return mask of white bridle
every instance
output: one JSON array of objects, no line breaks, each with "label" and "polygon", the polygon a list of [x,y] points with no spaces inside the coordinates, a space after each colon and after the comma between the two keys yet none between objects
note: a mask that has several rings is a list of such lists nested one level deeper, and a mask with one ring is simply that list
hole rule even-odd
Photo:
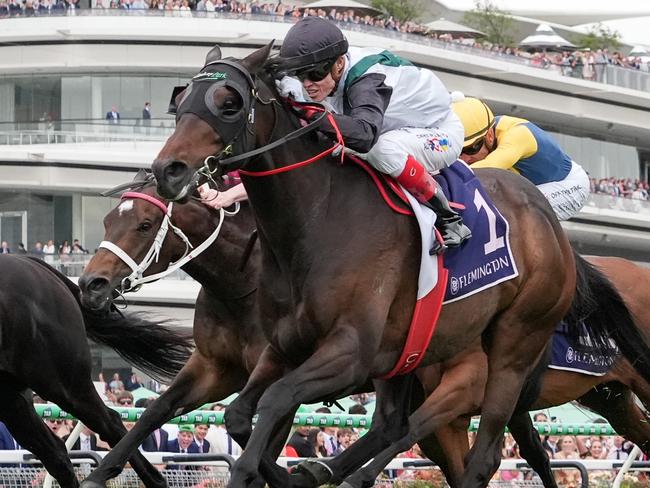
[{"label": "white bridle", "polygon": [[[138,265],[128,254],[117,245],[109,241],[102,241],[98,247],[106,249],[112,252],[131,268],[132,273],[123,279],[120,286],[120,292],[124,293],[138,290],[143,284],[157,280],[172,273],[200,254],[216,240],[219,234],[226,214],[230,215],[236,213],[238,209],[232,213],[220,208],[220,217],[218,225],[211,235],[200,245],[195,249],[181,229],[173,225],[171,221],[173,202],[170,202],[167,206],[162,202],[153,196],[138,192],[127,192],[122,195],[121,199],[141,199],[149,202],[158,207],[165,215],[153,243],[143,259]],[[169,265],[167,269],[161,272],[144,277],[144,273],[153,262],[157,262],[165,238],[170,228],[183,241],[186,247],[184,254],[179,260]]]}]

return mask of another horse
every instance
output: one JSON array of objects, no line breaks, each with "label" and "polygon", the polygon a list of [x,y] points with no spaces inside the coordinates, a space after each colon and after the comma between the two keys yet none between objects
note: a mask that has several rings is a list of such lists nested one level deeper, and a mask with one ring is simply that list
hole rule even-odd
[{"label": "another horse", "polygon": [[[162,424],[180,408],[187,410],[207,402],[220,400],[242,387],[265,342],[261,329],[253,324],[257,317],[251,316],[255,300],[243,300],[244,296],[251,297],[262,261],[256,245],[243,267],[242,258],[246,258],[246,239],[254,227],[253,215],[245,205],[240,213],[224,222],[221,238],[183,269],[200,279],[204,287],[197,303],[195,319],[195,337],[204,339],[193,355],[203,359],[191,361],[166,393],[148,409],[136,426],[108,455],[100,467],[87,480],[99,483],[117,475],[130,453],[134,452],[148,433]],[[152,181],[137,181],[132,184],[143,187],[124,196],[128,204],[118,206],[105,217],[106,238],[135,260],[141,260],[153,244],[166,215],[151,199],[168,206],[154,190]],[[425,368],[419,376],[429,392],[440,383],[440,375],[445,374],[444,393],[451,408],[448,416],[461,418],[476,411],[481,402],[476,393],[485,385],[487,361],[479,343],[475,349],[440,366],[440,374],[432,368]],[[610,373],[600,377],[547,369],[542,379],[542,389],[533,407],[540,408],[574,399],[596,385],[617,381],[635,389],[642,398],[649,387],[624,359],[620,359]],[[104,307],[112,292],[131,271],[115,254],[101,250],[88,265],[80,281],[84,302],[96,308]],[[442,452],[432,436],[420,442],[425,453],[442,465],[451,485],[456,486],[464,469],[462,461],[468,449],[465,421],[455,421],[437,431]],[[605,272],[624,296],[645,332],[650,334],[650,314],[644,306],[646,300],[643,293],[629,286],[630,282],[650,282],[650,271],[616,258],[592,258]],[[195,248],[208,240],[219,223],[219,216],[200,202],[191,201],[187,204],[173,206],[172,223],[188,237]],[[646,424],[637,424],[638,408],[631,402],[627,406],[636,416],[611,415],[628,394],[601,398],[603,405],[596,409],[630,439],[640,444],[649,438]],[[171,232],[169,239],[163,236],[158,260],[144,274],[158,273],[183,255],[186,247],[181,238]],[[521,436],[515,426],[513,431],[531,463],[535,466],[538,453],[526,447],[526,436]],[[225,308],[207,307],[205,296],[216,297],[236,305]],[[242,294],[242,300],[231,302],[227,299],[233,289]],[[244,333],[238,318],[250,324]],[[205,371],[220,371],[219,375],[200,375]],[[247,347],[258,344],[251,353]]]},{"label": "another horse", "polygon": [[[646,454],[650,455],[650,417],[647,412],[650,402],[650,385],[634,368],[627,359],[620,356],[605,376],[596,376],[554,369],[548,369],[543,376],[539,396],[530,404],[530,409],[539,409],[557,405],[576,399],[582,404],[606,418],[619,434],[638,445]],[[602,257],[589,257],[589,261],[603,272],[619,291],[633,315],[638,328],[646,337],[650,335],[650,296],[647,292],[650,286],[650,270],[625,259]],[[436,452],[451,485],[455,486],[454,481],[459,479],[464,470],[463,460],[469,449],[467,435],[468,419],[462,422],[455,422],[444,428],[439,437],[441,452]],[[521,454],[542,478],[545,487],[556,487],[546,452],[542,448],[539,437],[520,417],[509,423],[510,430],[519,445]],[[480,402],[475,393],[466,391],[461,381],[456,381],[450,401],[460,416],[474,402]],[[487,375],[487,360],[475,355],[472,362],[465,362],[464,372],[480,384],[485,382]],[[646,408],[642,410],[635,400],[635,394]]]},{"label": "another horse", "polygon": [[[101,465],[84,481],[84,486],[104,485],[106,480],[117,476],[130,456],[150,433],[174,416],[193,410],[208,402],[221,400],[243,388],[262,351],[267,343],[255,313],[260,256],[258,246],[251,248],[248,265],[242,262],[255,225],[250,206],[243,204],[236,218],[224,220],[217,242],[183,266],[185,271],[202,285],[196,304],[194,316],[194,336],[196,347],[190,359],[167,390],[148,408],[122,442],[107,455]],[[106,215],[104,220],[105,240],[118,247],[132,259],[140,263],[158,240],[161,245],[157,259],[143,271],[146,276],[164,271],[169,265],[181,259],[187,251],[186,243],[174,231],[159,235],[168,203],[161,200],[150,181],[143,180],[132,185],[138,190],[126,195],[121,204]],[[102,309],[108,304],[114,288],[121,288],[123,280],[133,272],[122,258],[105,248],[100,248],[85,268],[79,282],[84,304],[91,308]],[[195,249],[210,237],[219,223],[219,214],[200,203],[193,202],[186,205],[176,205],[171,214],[171,224],[182,231]]]},{"label": "another horse", "polygon": [[[276,102],[277,94],[265,68],[270,44],[242,60],[218,60],[207,63],[200,75],[176,100],[180,106],[176,129],[152,164],[161,196],[183,201],[203,178],[217,172],[215,164],[246,168],[242,176],[256,217],[263,255],[259,300],[263,325],[269,342],[245,389],[227,411],[226,420],[230,433],[247,448],[233,471],[229,487],[240,487],[255,479],[269,441],[298,404],[329,396],[339,396],[356,390],[370,378],[378,378],[390,371],[402,352],[415,300],[419,252],[417,224],[385,206],[371,181],[355,166],[335,164],[325,143],[308,132],[316,123],[304,128],[289,108]],[[482,336],[488,353],[489,369],[482,420],[475,445],[470,452],[462,487],[485,486],[500,463],[500,436],[512,414],[526,377],[531,373],[557,323],[572,308],[575,323],[584,309],[590,309],[594,284],[618,296],[602,277],[580,260],[574,261],[574,254],[548,203],[535,187],[518,176],[487,169],[477,174],[491,197],[510,224],[512,249],[520,276],[444,308],[422,365],[448,360]],[[387,429],[377,439],[381,445],[402,438],[400,445],[414,441],[440,426],[435,420],[422,425],[427,409],[418,409],[406,424],[406,410],[400,401],[412,385],[409,377],[375,382],[379,398],[387,399],[383,424]],[[641,337],[633,339],[613,329],[611,334],[645,377],[650,378],[648,349]],[[371,483],[364,474],[348,479],[353,486]],[[607,336],[609,323],[596,323],[596,336]],[[624,331],[630,331],[632,322],[623,306]],[[251,436],[251,420],[257,406],[258,422]],[[576,291],[576,266],[581,280]],[[296,166],[284,162],[302,161]],[[420,429],[408,432],[409,425]],[[236,155],[224,160],[234,150]]]},{"label": "another horse", "polygon": [[[80,307],[78,287],[67,278],[39,259],[9,255],[0,255],[0,389],[0,416],[20,445],[37,456],[63,488],[75,488],[78,483],[63,442],[48,429],[33,408],[31,389],[71,413],[111,445],[115,445],[126,432],[118,413],[104,405],[91,380],[91,361],[87,339],[111,347],[139,368],[160,378],[173,377],[188,358],[191,344],[187,338],[166,328],[164,324],[148,321],[137,315],[124,315],[111,309],[101,314],[94,314]],[[164,487],[166,483],[160,472],[135,450],[130,456],[130,462],[148,487]]]}]

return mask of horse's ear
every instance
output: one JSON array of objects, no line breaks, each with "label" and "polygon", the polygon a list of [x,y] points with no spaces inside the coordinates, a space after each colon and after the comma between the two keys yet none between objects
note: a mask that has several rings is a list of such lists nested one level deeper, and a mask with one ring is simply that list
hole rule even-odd
[{"label": "horse's ear", "polygon": [[208,53],[206,56],[204,65],[207,65],[211,63],[219,60],[222,59],[222,52],[219,46],[215,45]]},{"label": "horse's ear", "polygon": [[241,61],[242,65],[245,66],[250,73],[253,74],[257,73],[264,65],[269,56],[275,40],[273,40],[265,46],[255,51],[249,55]]},{"label": "horse's ear", "polygon": [[133,180],[135,182],[142,182],[147,180],[149,172],[145,169],[139,169],[139,170],[136,174]]}]

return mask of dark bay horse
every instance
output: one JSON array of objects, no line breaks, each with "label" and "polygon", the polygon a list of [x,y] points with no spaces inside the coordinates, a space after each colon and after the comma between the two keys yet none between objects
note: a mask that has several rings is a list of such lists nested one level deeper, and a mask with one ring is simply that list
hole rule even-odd
[{"label": "dark bay horse", "polygon": [[[358,169],[326,157],[328,144],[308,132],[311,127],[302,128],[290,109],[276,102],[277,96],[265,66],[271,45],[243,59],[208,62],[190,89],[178,96],[179,112],[176,129],[152,165],[162,197],[183,201],[202,179],[218,171],[217,164],[246,168],[243,179],[257,220],[263,259],[259,298],[260,314],[269,343],[239,398],[228,409],[226,419],[230,433],[247,448],[233,471],[230,486],[239,488],[255,478],[269,441],[298,404],[324,397],[344,395],[390,371],[401,353],[415,300],[419,249],[415,243],[418,230],[413,220],[394,214],[382,201],[370,180]],[[512,250],[519,269],[519,277],[444,308],[423,365],[444,361],[470,346],[481,335],[488,354],[489,369],[479,434],[468,457],[462,487],[486,486],[500,461],[499,439],[514,410],[524,381],[540,358],[557,322],[572,308],[574,322],[593,307],[594,283],[618,296],[611,286],[574,254],[547,202],[534,186],[517,176],[494,170],[476,172],[500,211],[510,222]],[[404,408],[395,408],[385,423],[387,430],[383,443],[400,438],[427,413],[418,409],[407,425]],[[640,336],[633,341],[610,332],[645,377],[650,378],[647,347]],[[411,377],[375,382],[379,398],[400,399],[411,386]],[[434,420],[418,432],[408,432],[407,441],[427,434],[441,424]],[[257,407],[258,423],[251,436],[250,421]],[[609,325],[601,323],[596,335],[605,336]],[[576,290],[576,269],[584,278]],[[350,479],[355,487],[369,480]],[[628,331],[632,318],[623,316]],[[299,161],[299,170],[286,165]]]},{"label": "dark bay horse", "polygon": [[[84,486],[104,485],[107,480],[120,473],[128,458],[151,432],[173,417],[193,410],[206,403],[221,400],[243,388],[262,351],[267,343],[255,313],[260,258],[259,245],[252,248],[248,264],[243,265],[242,260],[255,225],[250,207],[244,203],[236,217],[225,220],[217,241],[181,268],[202,285],[195,307],[193,330],[196,347],[189,360],[167,390],[146,410],[130,432],[105,458],[101,465],[84,481]],[[127,208],[121,204],[106,215],[104,239],[116,245],[135,261],[141,261],[154,244],[166,214],[151,201],[135,196],[122,201],[129,204]],[[109,302],[114,288],[121,288],[123,279],[131,274],[131,268],[113,252],[100,248],[87,266],[79,281],[83,303],[93,309],[103,309]],[[195,249],[208,239],[219,222],[219,214],[201,203],[191,202],[185,205],[175,205],[171,217],[174,226],[181,229]],[[161,237],[162,243],[158,257],[145,271],[144,276],[164,271],[168,265],[181,259],[186,251],[186,245],[180,237],[172,231]],[[131,194],[148,196],[168,206],[155,192],[155,185],[146,179],[133,185],[138,189]]]},{"label": "dark bay horse", "polygon": [[[262,260],[256,245],[245,266],[241,265],[248,237],[254,226],[253,215],[245,205],[238,215],[225,221],[220,238],[202,254],[196,257],[184,269],[201,280],[203,286],[195,313],[195,336],[199,343],[192,359],[167,392],[148,409],[136,426],[109,454],[100,468],[94,471],[87,480],[100,484],[117,475],[129,455],[136,450],[144,437],[181,409],[185,411],[207,402],[219,400],[242,388],[266,341],[256,318],[252,313],[255,300],[243,299],[252,295]],[[430,368],[423,368],[418,376],[429,392],[439,385],[444,372],[443,390],[451,407],[448,416],[461,418],[478,412],[481,401],[476,392],[485,387],[487,360],[480,344],[439,367],[440,371]],[[105,217],[106,239],[116,244],[137,262],[146,254],[163,222],[164,212],[150,201],[131,194],[128,212],[120,205]],[[616,381],[642,391],[649,387],[622,358],[607,376],[597,377],[554,370],[545,371],[535,408],[559,404],[578,397],[595,385]],[[131,270],[115,254],[101,250],[89,264],[80,280],[84,303],[95,308],[104,308],[114,286],[118,287]],[[462,461],[468,449],[465,421],[455,421],[436,432],[440,446],[432,436],[420,442],[425,453],[441,465],[452,487],[456,485],[464,469]],[[600,265],[629,303],[644,331],[650,332],[650,308],[644,309],[644,293],[629,288],[629,282],[650,281],[650,271],[613,258],[592,258]],[[210,237],[219,221],[218,215],[200,202],[191,201],[174,207],[172,218],[175,225],[188,236],[195,248]],[[164,238],[158,261],[145,271],[145,275],[159,272],[181,257],[186,247],[179,237],[170,232],[170,238]],[[603,399],[604,405],[596,410],[619,425],[632,416],[620,418],[609,414],[617,409],[621,396]],[[624,435],[635,442],[647,438],[647,427],[630,420]],[[137,193],[167,204],[154,190],[153,182],[142,181]],[[207,307],[207,296],[225,302],[225,307]],[[517,436],[526,453],[526,437]],[[234,291],[240,295],[240,300],[230,300]],[[535,463],[534,450],[528,457],[530,463]],[[204,371],[220,373],[202,375]],[[636,408],[633,403],[629,407],[631,412]]]},{"label": "dark bay horse", "polygon": [[[63,442],[48,429],[34,410],[31,390],[71,413],[111,445],[115,445],[126,432],[118,413],[104,405],[92,382],[88,339],[111,347],[139,368],[161,379],[173,377],[187,360],[191,345],[190,340],[159,323],[147,320],[139,315],[124,315],[113,310],[95,314],[83,309],[79,303],[79,288],[67,278],[39,259],[10,255],[0,255],[0,397],[0,417],[21,446],[36,455],[63,488],[77,487],[78,483]],[[130,454],[130,462],[148,487],[162,487],[167,485],[160,473],[137,450]]]},{"label": "dark bay horse", "polygon": [[[610,371],[601,377],[548,368],[542,377],[540,394],[530,405],[531,410],[546,408],[576,399],[579,403],[596,412],[609,421],[617,432],[640,447],[644,453],[650,455],[650,417],[647,412],[650,407],[650,385],[634,368],[626,358],[618,357]],[[616,287],[633,315],[637,326],[643,335],[650,336],[650,296],[647,292],[650,287],[650,270],[625,259],[604,257],[588,257],[589,262],[600,269]],[[464,470],[463,460],[469,449],[467,435],[468,417],[442,428],[438,437],[442,451],[435,451],[445,467],[445,473],[452,487]],[[542,478],[545,488],[556,486],[547,456],[536,433],[529,430],[529,426],[519,418],[515,418],[508,426],[520,447],[522,455]],[[450,400],[459,415],[475,402],[481,402],[475,395],[465,391],[461,381],[457,381]],[[486,381],[487,358],[481,358],[480,352],[471,363],[465,362],[465,372],[481,385]],[[635,394],[644,406],[645,410],[639,407],[635,400]]]}]

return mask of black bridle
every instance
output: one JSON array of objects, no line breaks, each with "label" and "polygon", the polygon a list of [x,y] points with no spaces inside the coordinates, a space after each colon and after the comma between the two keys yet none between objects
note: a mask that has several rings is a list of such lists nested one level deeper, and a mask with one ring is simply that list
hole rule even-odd
[{"label": "black bridle", "polygon": [[[309,123],[283,136],[273,140],[279,117],[278,108],[280,104],[277,98],[272,97],[266,100],[260,97],[258,87],[259,79],[255,77],[239,62],[227,58],[211,62],[204,66],[185,90],[191,89],[177,106],[174,97],[183,91],[175,87],[169,112],[177,115],[177,120],[185,113],[192,113],[198,116],[211,126],[213,130],[221,136],[225,147],[217,154],[206,156],[202,166],[195,171],[190,183],[190,187],[197,187],[203,177],[216,185],[213,175],[222,167],[227,168],[239,163],[239,167],[245,165],[250,159],[277,148],[314,130],[327,118],[328,113],[322,104],[314,102],[306,103],[292,102],[292,109],[298,113],[297,107],[304,105],[323,109]],[[255,134],[255,107],[257,102],[265,106],[272,105],[274,117],[272,130],[267,143],[255,149],[248,149],[255,144],[251,140]],[[236,92],[244,104],[237,114],[225,115],[215,107],[212,98],[215,90],[225,86]],[[211,84],[198,90],[191,88],[194,83]],[[221,72],[207,71],[208,67],[213,70],[224,65],[228,71]],[[212,169],[212,163],[217,165]],[[184,108],[185,103],[189,104]]]}]

